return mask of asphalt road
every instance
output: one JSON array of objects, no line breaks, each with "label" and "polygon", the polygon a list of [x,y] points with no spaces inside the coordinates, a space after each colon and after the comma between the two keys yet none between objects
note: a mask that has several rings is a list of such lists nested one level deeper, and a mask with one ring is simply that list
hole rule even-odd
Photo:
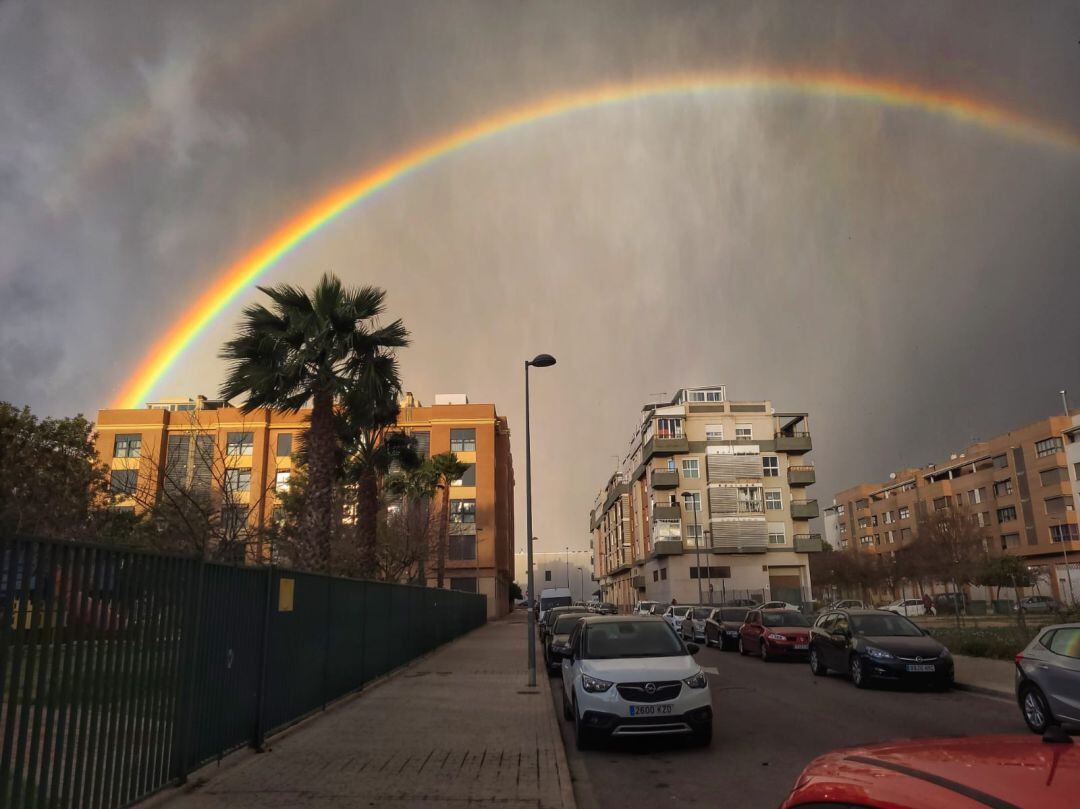
[{"label": "asphalt road", "polygon": [[709,676],[715,717],[713,745],[706,749],[693,748],[681,740],[620,739],[600,750],[576,752],[571,723],[561,720],[560,681],[552,677],[553,708],[559,716],[579,809],[623,809],[695,806],[740,809],[775,809],[787,794],[801,770],[813,758],[832,749],[905,738],[1000,733],[1028,733],[1016,705],[1008,700],[959,691],[944,693],[886,687],[858,690],[842,676],[814,677],[805,662],[764,663],[759,659],[703,647],[696,658],[703,667],[718,670]]}]

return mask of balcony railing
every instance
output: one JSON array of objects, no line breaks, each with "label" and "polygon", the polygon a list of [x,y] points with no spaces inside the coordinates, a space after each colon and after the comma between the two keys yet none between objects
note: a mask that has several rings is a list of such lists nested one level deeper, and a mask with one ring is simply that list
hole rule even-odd
[{"label": "balcony railing", "polygon": [[790,486],[808,486],[816,483],[816,471],[814,465],[790,465],[788,468],[788,481]]},{"label": "balcony railing", "polygon": [[677,520],[681,518],[681,506],[677,504],[655,504],[653,507],[653,519]]},{"label": "balcony railing", "polygon": [[775,434],[775,448],[777,451],[793,453],[803,453],[811,451],[812,447],[811,437],[809,431],[799,430],[789,430],[781,432]]},{"label": "balcony railing", "polygon": [[678,555],[683,553],[683,545],[681,539],[672,538],[656,539],[653,544],[653,554],[657,556]]},{"label": "balcony railing", "polygon": [[821,551],[823,546],[821,533],[812,533],[810,534],[798,534],[794,535],[794,550],[797,552],[817,552]]},{"label": "balcony railing", "polygon": [[677,471],[664,469],[654,469],[651,473],[651,481],[653,489],[667,489],[679,487],[679,476]]},{"label": "balcony railing", "polygon": [[818,500],[814,499],[812,500],[791,500],[790,505],[791,515],[793,519],[813,519],[819,516]]}]

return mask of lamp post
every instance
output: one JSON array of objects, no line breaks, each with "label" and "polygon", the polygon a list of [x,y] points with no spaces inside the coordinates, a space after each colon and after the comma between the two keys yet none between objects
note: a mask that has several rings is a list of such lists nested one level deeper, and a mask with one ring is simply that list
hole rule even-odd
[{"label": "lamp post", "polygon": [[569,569],[569,548],[567,545],[565,548],[565,565],[566,569],[567,589],[571,588]]},{"label": "lamp post", "polygon": [[703,600],[701,578],[702,569],[701,571],[700,542],[698,536],[699,527],[698,522],[696,504],[695,500],[692,496],[688,498],[684,496],[684,503],[686,503],[689,510],[693,511],[695,531],[694,540],[695,544],[697,568],[698,604],[702,604]]},{"label": "lamp post", "polygon": [[[1071,568],[1067,552],[1066,546],[1071,540],[1071,531],[1067,527],[1073,524],[1061,518],[1054,517],[1050,519],[1051,524],[1066,529],[1059,534],[1065,566],[1066,579],[1068,584],[1069,593],[1072,606],[1076,606],[1077,602],[1075,593],[1073,588]],[[1051,534],[1051,542],[1053,542],[1053,538]]]},{"label": "lamp post", "polygon": [[[535,602],[537,597],[534,586],[533,553],[532,501],[531,484],[531,448],[529,382],[529,366],[540,368],[553,366],[556,362],[555,358],[547,354],[540,354],[530,361],[525,361],[525,430],[526,452],[526,506],[527,528],[527,576],[530,601]],[[536,671],[535,626],[536,614],[534,609],[529,609],[527,623],[528,669],[529,673],[528,684],[531,688],[536,686]]]},{"label": "lamp post", "polygon": [[583,603],[585,601],[584,596],[584,590],[583,577],[584,571],[582,567],[578,567],[579,577],[579,583],[580,599]]}]

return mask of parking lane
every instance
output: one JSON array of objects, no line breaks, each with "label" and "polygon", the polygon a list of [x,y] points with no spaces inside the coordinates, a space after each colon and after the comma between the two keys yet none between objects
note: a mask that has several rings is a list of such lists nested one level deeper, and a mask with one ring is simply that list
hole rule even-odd
[{"label": "parking lane", "polygon": [[[817,755],[838,748],[904,738],[995,733],[1027,733],[1016,706],[1008,700],[956,691],[946,693],[885,687],[858,690],[844,676],[813,677],[806,662],[766,662],[734,653],[702,648],[696,658],[703,668],[717,671],[709,676],[715,716],[713,747],[698,750],[679,740],[621,739],[598,751],[576,752],[571,724],[561,722],[580,809],[654,807],[661,805],[688,806],[775,807],[780,803],[804,766]],[[560,680],[553,679],[554,709],[559,710]]]}]

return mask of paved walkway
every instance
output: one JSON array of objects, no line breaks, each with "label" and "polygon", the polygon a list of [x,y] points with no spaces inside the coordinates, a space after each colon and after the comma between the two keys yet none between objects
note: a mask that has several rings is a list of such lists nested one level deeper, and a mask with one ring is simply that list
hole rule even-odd
[{"label": "paved walkway", "polygon": [[986,658],[954,655],[954,674],[957,685],[962,688],[1012,697],[1014,693],[1015,664],[1012,662]]},{"label": "paved walkway", "polygon": [[536,689],[527,688],[525,615],[518,613],[492,623],[444,647],[384,683],[277,740],[266,754],[250,755],[235,766],[211,771],[209,781],[166,802],[168,808],[196,809],[208,807],[425,807],[499,806],[508,809],[574,809],[573,793],[548,683],[541,668]]}]

